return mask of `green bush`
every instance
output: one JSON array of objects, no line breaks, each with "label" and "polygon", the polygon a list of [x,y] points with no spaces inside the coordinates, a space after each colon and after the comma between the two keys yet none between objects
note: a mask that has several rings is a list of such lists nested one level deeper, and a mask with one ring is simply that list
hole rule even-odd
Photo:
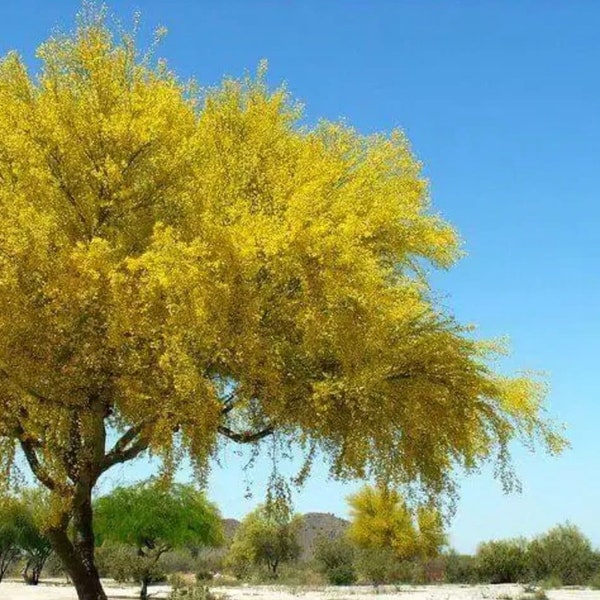
[{"label": "green bush", "polygon": [[[289,563],[282,565],[278,578],[278,583],[290,586],[320,586],[327,583],[322,574],[316,571],[311,564],[305,563]],[[263,579],[260,581],[272,583],[272,577],[263,569]]]},{"label": "green bush", "polygon": [[301,548],[297,538],[302,523],[300,515],[294,515],[286,504],[273,503],[260,506],[250,513],[243,519],[235,533],[233,540],[226,558],[226,564],[238,578],[246,578],[252,574],[259,573],[266,569],[270,574],[271,579],[277,579],[279,569],[283,564],[295,561],[300,556]]},{"label": "green bush", "polygon": [[354,566],[354,548],[347,539],[341,536],[332,538],[322,536],[317,539],[315,544],[314,557],[318,569],[327,579],[330,584],[335,585],[350,585],[356,582],[356,574]]},{"label": "green bush", "polygon": [[539,587],[543,590],[559,589],[564,585],[560,577],[552,576],[539,582]]},{"label": "green bush", "polygon": [[188,587],[190,582],[180,573],[171,573],[167,579],[168,584],[171,586],[172,590],[176,590]]},{"label": "green bush", "polygon": [[205,548],[200,550],[197,555],[195,561],[195,572],[207,572],[213,574],[215,574],[223,571],[225,567],[225,559],[227,551],[226,549],[221,547],[222,548]]},{"label": "green bush", "polygon": [[172,590],[167,600],[218,600],[218,597],[211,592],[209,588],[203,585],[196,585],[192,586],[188,586],[178,587]]},{"label": "green bush", "polygon": [[600,590],[600,572],[596,572],[590,579],[588,583],[589,587],[590,587],[595,590]]},{"label": "green bush", "polygon": [[137,555],[135,548],[121,544],[111,543],[106,543],[96,549],[96,561],[100,576],[109,577],[120,583],[134,582],[140,584],[144,578],[148,584],[160,583],[167,581],[167,575],[161,560],[152,563]]},{"label": "green bush", "polygon": [[542,580],[554,577],[559,578],[564,585],[583,585],[587,583],[597,569],[597,555],[594,551],[588,538],[575,526],[568,523],[564,525],[560,525],[537,537],[529,543],[528,557],[532,572],[536,580]]},{"label": "green bush", "polygon": [[475,558],[478,576],[481,581],[492,583],[517,583],[529,579],[530,573],[528,562],[527,541],[522,538],[495,540],[483,543],[478,547]]},{"label": "green bush", "polygon": [[160,558],[163,568],[166,573],[195,573],[198,569],[198,559],[194,559],[188,550],[182,549],[184,550],[174,550],[164,553]]},{"label": "green bush", "polygon": [[195,576],[197,581],[200,582],[204,582],[212,580],[214,578],[214,574],[210,571],[205,569],[200,569],[202,570],[197,571]]},{"label": "green bush", "polygon": [[472,555],[464,554],[459,554],[455,549],[451,549],[443,555],[445,580],[448,583],[459,583],[472,584],[477,583],[479,579],[475,559]]},{"label": "green bush", "polygon": [[353,565],[340,565],[330,569],[327,574],[328,583],[338,586],[345,586],[354,584],[357,578],[355,570]]},{"label": "green bush", "polygon": [[357,570],[363,579],[376,586],[381,584],[385,584],[397,582],[403,578],[400,572],[402,567],[395,556],[392,550],[388,548],[371,548],[357,550],[356,555],[356,564]]}]

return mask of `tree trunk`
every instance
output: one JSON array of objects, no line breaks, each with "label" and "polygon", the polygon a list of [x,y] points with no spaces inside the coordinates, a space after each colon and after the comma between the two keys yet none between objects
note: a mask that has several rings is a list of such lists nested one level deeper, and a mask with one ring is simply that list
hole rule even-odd
[{"label": "tree trunk", "polygon": [[106,596],[103,590],[97,570],[94,563],[89,561],[88,557],[82,556],[80,548],[71,542],[65,530],[53,530],[48,533],[54,550],[59,557],[73,584],[76,589],[79,600],[107,600]]},{"label": "tree trunk", "polygon": [[35,564],[32,569],[32,571],[30,581],[30,585],[38,586],[40,577],[41,576],[41,572],[43,568],[43,564]]},{"label": "tree trunk", "polygon": [[148,581],[146,577],[145,577],[143,578],[142,578],[140,594],[140,599],[143,600],[147,600],[148,598]]},{"label": "tree trunk", "polygon": [[77,486],[75,495],[73,499],[73,518],[74,538],[72,542],[67,533],[68,522],[60,528],[51,530],[48,535],[54,550],[61,560],[76,589],[79,600],[107,600],[94,562],[94,547],[95,543],[93,531],[91,493],[92,485],[85,485],[81,484]]},{"label": "tree trunk", "polygon": [[22,576],[26,584],[29,585],[30,578],[29,574],[30,562],[28,559],[25,564],[24,568],[22,572]]}]

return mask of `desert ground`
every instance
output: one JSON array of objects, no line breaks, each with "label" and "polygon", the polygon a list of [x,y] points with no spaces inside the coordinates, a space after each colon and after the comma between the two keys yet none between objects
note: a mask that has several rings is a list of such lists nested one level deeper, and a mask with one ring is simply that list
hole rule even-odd
[{"label": "desert ground", "polygon": [[[370,587],[363,586],[310,588],[294,587],[244,585],[235,587],[215,587],[214,592],[225,600],[320,600],[324,599],[339,600],[389,600],[402,598],[406,600],[501,600],[534,598],[520,585],[509,584],[505,585],[472,585],[383,586],[377,591]],[[16,581],[6,581],[0,584],[0,600],[77,600],[74,588],[57,581],[44,582],[37,587],[26,586]],[[550,600],[600,600],[600,590],[564,588],[548,591],[547,595]],[[132,586],[124,587],[106,580],[105,587],[110,600],[123,600],[137,597],[138,589]],[[152,598],[163,599],[168,596],[169,586],[154,586],[151,590]]]}]

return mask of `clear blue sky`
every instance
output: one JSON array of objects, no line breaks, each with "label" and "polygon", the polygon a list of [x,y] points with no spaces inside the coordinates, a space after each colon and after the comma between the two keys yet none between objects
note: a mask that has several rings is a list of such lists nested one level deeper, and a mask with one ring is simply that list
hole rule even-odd
[{"label": "clear blue sky", "polygon": [[[566,423],[573,448],[557,459],[516,450],[514,459],[524,487],[522,495],[505,496],[489,470],[463,481],[459,507],[451,529],[451,540],[459,550],[472,551],[479,540],[514,535],[532,535],[567,519],[578,525],[600,546],[600,477],[600,412],[598,374],[600,370],[600,233],[600,3],[595,1],[419,1],[213,0],[113,1],[111,7],[126,20],[140,7],[146,30],[164,24],[170,32],[160,51],[183,76],[193,75],[203,84],[215,83],[223,76],[253,71],[261,58],[268,58],[270,82],[286,81],[294,95],[305,103],[308,119],[343,117],[362,132],[387,131],[399,125],[406,131],[429,176],[434,206],[461,231],[468,256],[451,271],[435,275],[434,281],[445,302],[461,320],[477,324],[482,336],[510,335],[513,353],[502,367],[547,370],[551,387],[548,403],[553,416]],[[16,48],[31,62],[34,49],[56,25],[70,27],[79,1],[7,0],[0,7],[0,53]],[[253,474],[255,497],[244,500],[245,486],[239,483],[241,460],[230,449],[209,480],[209,494],[228,516],[239,517],[261,499],[267,465],[260,462]],[[345,496],[355,488],[328,482],[320,467],[295,501],[297,509],[346,513]],[[116,475],[140,476],[140,466]]]}]

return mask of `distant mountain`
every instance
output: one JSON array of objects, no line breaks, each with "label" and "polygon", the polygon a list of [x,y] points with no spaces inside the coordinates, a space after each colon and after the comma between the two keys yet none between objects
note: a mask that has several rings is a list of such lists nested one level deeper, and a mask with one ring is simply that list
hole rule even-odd
[{"label": "distant mountain", "polygon": [[[348,526],[349,522],[330,513],[325,513],[311,512],[302,515],[303,521],[299,536],[299,541],[302,549],[301,560],[309,560],[313,557],[315,541],[321,536],[333,538],[343,534]],[[224,532],[227,542],[231,540],[240,524],[240,521],[233,519],[223,519]]]},{"label": "distant mountain", "polygon": [[303,524],[299,535],[299,539],[302,549],[301,560],[309,560],[313,557],[315,541],[322,536],[332,538],[342,535],[348,527],[349,522],[330,513],[325,513],[311,512],[303,515]]},{"label": "distant mountain", "polygon": [[240,524],[240,521],[232,518],[226,518],[222,520],[224,531],[225,538],[227,544],[232,540],[234,536],[236,531]]}]

